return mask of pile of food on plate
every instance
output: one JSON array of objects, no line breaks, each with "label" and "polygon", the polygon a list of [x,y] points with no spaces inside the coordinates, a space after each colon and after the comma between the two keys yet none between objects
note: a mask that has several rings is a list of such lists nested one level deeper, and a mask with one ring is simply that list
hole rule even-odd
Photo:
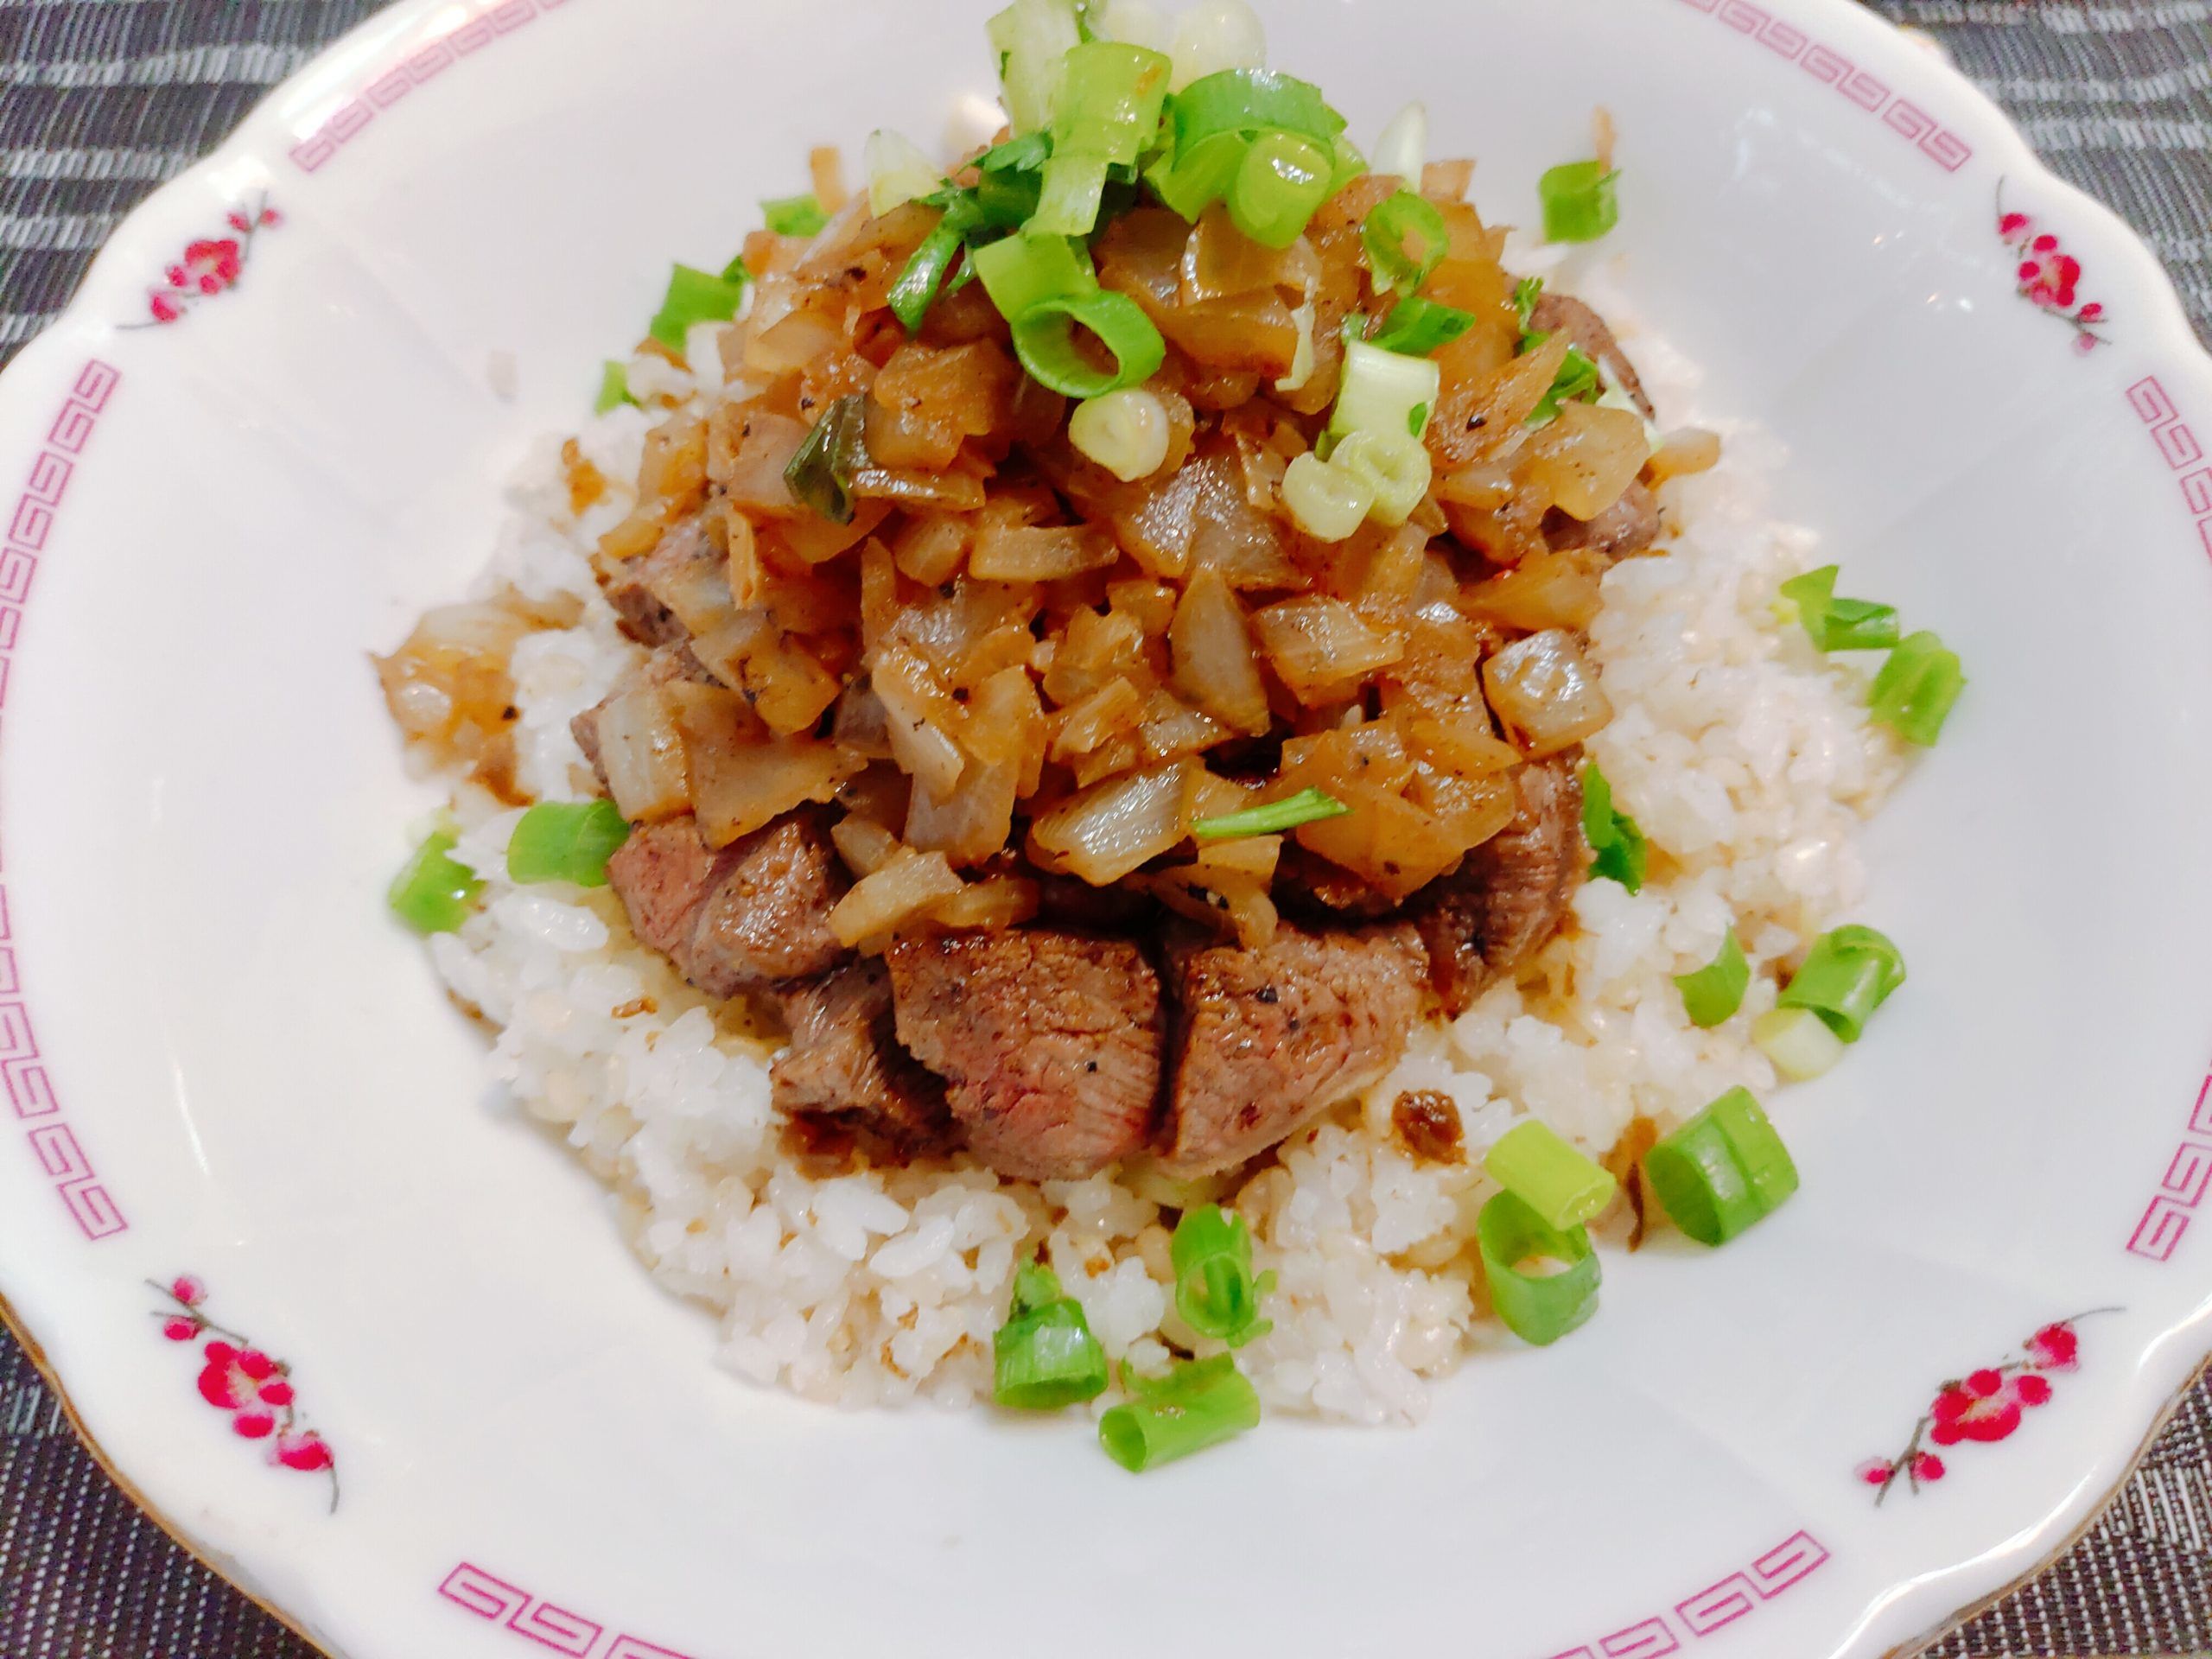
[{"label": "pile of food on plate", "polygon": [[1428,158],[1425,109],[1408,106],[1362,155],[1319,86],[1266,68],[1260,23],[1241,0],[1211,0],[1173,20],[1141,1],[1019,0],[989,23],[1007,125],[948,167],[889,131],[867,139],[865,189],[849,197],[832,150],[722,270],[677,266],[645,340],[606,370],[596,421],[535,454],[478,598],[431,612],[379,669],[395,719],[452,797],[392,891],[455,997],[496,1027],[499,1078],[611,1185],[626,1232],[663,1282],[721,1310],[729,1366],[823,1399],[1096,1406],[1104,1448],[1139,1469],[1249,1427],[1264,1402],[1363,1421],[1411,1420],[1485,1323],[1548,1344],[1597,1308],[1599,1239],[1631,1248],[1660,1221],[1718,1246],[1782,1205],[1799,1176],[1758,1097],[1831,1066],[1905,974],[1888,938],[1846,920],[1863,887],[1853,837],[1963,685],[1956,657],[1808,565],[1809,536],[1763,516],[1774,443],[1743,423],[1681,424],[1696,373],[1662,340],[1624,350],[1612,130],[1540,179],[1526,236],[1488,224],[1467,199],[1474,163]]}]

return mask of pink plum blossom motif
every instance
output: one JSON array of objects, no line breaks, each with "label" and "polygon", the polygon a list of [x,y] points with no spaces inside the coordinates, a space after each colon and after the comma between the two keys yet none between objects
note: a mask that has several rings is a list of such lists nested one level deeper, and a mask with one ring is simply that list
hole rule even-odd
[{"label": "pink plum blossom motif", "polygon": [[2053,1397],[2052,1376],[2078,1370],[2079,1339],[2075,1327],[2081,1320],[2121,1310],[2101,1307],[2045,1325],[2023,1342],[2018,1354],[1993,1367],[1980,1369],[1941,1384],[1927,1412],[1919,1420],[1904,1452],[1893,1459],[1874,1458],[1859,1465],[1856,1477],[1875,1490],[1878,1506],[1902,1479],[1914,1493],[1945,1478],[1949,1470],[1942,1452],[1970,1444],[1994,1444],[2010,1438],[2021,1426],[2027,1413],[2044,1405]]},{"label": "pink plum blossom motif", "polygon": [[2075,351],[2086,354],[2105,342],[2100,330],[2108,318],[2101,302],[2081,302],[2077,289],[2082,272],[2079,261],[2065,251],[2057,235],[2042,228],[2030,215],[2005,209],[2000,185],[1998,206],[1998,234],[2016,257],[2015,280],[2018,296],[2074,327]]},{"label": "pink plum blossom motif", "polygon": [[338,1507],[339,1490],[335,1454],[319,1433],[308,1427],[299,1413],[289,1366],[262,1350],[244,1335],[217,1324],[205,1311],[207,1289],[200,1279],[186,1274],[165,1285],[147,1281],[171,1306],[155,1311],[163,1337],[175,1344],[200,1344],[197,1390],[209,1406],[228,1414],[232,1433],[245,1440],[266,1443],[269,1464],[296,1472],[325,1476],[330,1483],[332,1510]]},{"label": "pink plum blossom motif", "polygon": [[148,320],[127,326],[140,328],[180,322],[193,307],[238,286],[257,233],[283,226],[284,217],[263,197],[227,214],[225,232],[188,243],[179,259],[166,268],[162,284],[148,289]]}]

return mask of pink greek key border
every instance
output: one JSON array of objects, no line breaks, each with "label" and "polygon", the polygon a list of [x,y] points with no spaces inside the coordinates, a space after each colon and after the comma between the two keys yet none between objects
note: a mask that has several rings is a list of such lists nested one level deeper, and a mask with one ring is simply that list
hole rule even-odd
[{"label": "pink greek key border", "polygon": [[1909,142],[1948,171],[1956,172],[1974,154],[1970,145],[1923,110],[1897,94],[1885,83],[1828,46],[1816,41],[1748,0],[1682,0],[1687,4],[1789,61]]},{"label": "pink greek key border", "polygon": [[289,152],[292,162],[306,173],[316,172],[385,111],[460,60],[532,22],[540,16],[565,3],[567,0],[498,0],[375,79],[330,116],[319,130],[295,144]]},{"label": "pink greek key border", "polygon": [[1681,1651],[1686,1643],[1702,1639],[1747,1616],[1808,1577],[1831,1558],[1828,1551],[1802,1529],[1757,1558],[1745,1568],[1729,1573],[1673,1605],[1585,1644],[1552,1655],[1549,1659],[1656,1659]]},{"label": "pink greek key border", "polygon": [[[97,1241],[124,1232],[130,1224],[100,1179],[61,1109],[23,1001],[9,911],[6,881],[0,880],[0,1087],[16,1119],[24,1123],[32,1155],[85,1237]],[[60,511],[78,461],[122,377],[115,367],[96,359],[86,363],[31,463],[29,476],[0,538],[0,709],[4,709],[10,668],[32,583]]]},{"label": "pink greek key border", "polygon": [[2199,1089],[2184,1137],[2172,1155],[2158,1185],[2126,1246],[2129,1252],[2160,1262],[2170,1261],[2212,1188],[2212,1076],[2208,1076]]},{"label": "pink greek key border", "polygon": [[468,1612],[570,1659],[690,1659],[687,1656],[628,1635],[617,1635],[603,1647],[607,1627],[534,1594],[466,1561],[454,1568],[438,1589],[438,1595]]}]

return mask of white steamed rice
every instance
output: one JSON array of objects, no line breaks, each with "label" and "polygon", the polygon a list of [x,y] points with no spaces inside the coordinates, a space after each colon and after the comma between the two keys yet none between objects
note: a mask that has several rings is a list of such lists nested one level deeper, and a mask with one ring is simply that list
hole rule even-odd
[{"label": "white steamed rice", "polygon": [[[1777,584],[1813,563],[1811,535],[1764,516],[1764,485],[1784,457],[1756,429],[1706,416],[1728,440],[1720,467],[1665,492],[1677,538],[1663,556],[1628,560],[1608,574],[1592,643],[1618,718],[1588,748],[1653,844],[1655,877],[1637,896],[1602,879],[1580,890],[1573,929],[1548,946],[1521,987],[1497,987],[1459,1020],[1424,1032],[1392,1077],[1289,1141],[1231,1198],[1254,1225],[1258,1263],[1280,1275],[1267,1309],[1275,1328],[1241,1354],[1267,1405],[1371,1424],[1420,1419],[1431,1380],[1459,1363],[1476,1315],[1472,1236],[1482,1148],[1529,1113],[1600,1155],[1638,1113],[1669,1128],[1734,1084],[1768,1092],[1777,1078],[1747,1032],[1776,996],[1771,966],[1853,909],[1863,887],[1854,836],[1902,771],[1900,747],[1866,720],[1863,671],[1821,658],[1772,608]],[[491,1068],[513,1105],[562,1134],[610,1191],[620,1230],[663,1285],[715,1311],[723,1363],[743,1377],[842,1404],[987,1399],[991,1335],[1003,1319],[1016,1262],[1042,1248],[1110,1355],[1154,1370],[1173,1344],[1209,1351],[1173,1310],[1167,1240],[1157,1205],[1109,1177],[1030,1186],[958,1160],[812,1179],[784,1149],[767,1084],[773,1044],[684,984],[633,938],[611,892],[511,884],[503,852],[518,815],[464,789],[454,804],[466,830],[458,853],[487,883],[481,913],[430,947],[445,984],[499,1030]],[[576,435],[613,489],[581,518],[571,512],[556,439],[539,445],[511,489],[512,514],[485,585],[582,600],[580,625],[527,638],[516,652],[521,783],[548,798],[589,792],[569,719],[601,699],[639,652],[619,634],[587,563],[596,537],[627,510],[641,440],[660,410],[618,409]],[[1670,977],[1710,961],[1732,919],[1756,973],[1742,1011],[1712,1032],[1691,1027]],[[1440,1090],[1459,1106],[1469,1160],[1459,1167],[1417,1164],[1390,1134],[1390,1106],[1404,1089]],[[1697,419],[1695,372],[1662,340],[1622,328],[1649,389],[1671,420]],[[650,355],[629,365],[637,395],[682,402],[715,389]],[[1620,327],[1627,308],[1593,270],[1570,279]],[[718,362],[707,329],[690,361]]]}]

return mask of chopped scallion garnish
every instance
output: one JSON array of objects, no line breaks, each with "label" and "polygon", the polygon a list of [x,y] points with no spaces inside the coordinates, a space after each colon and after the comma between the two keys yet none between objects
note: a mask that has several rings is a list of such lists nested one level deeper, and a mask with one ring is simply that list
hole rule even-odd
[{"label": "chopped scallion garnish", "polygon": [[1617,172],[1596,159],[1562,164],[1548,169],[1538,181],[1538,193],[1542,209],[1546,240],[1556,242],[1586,242],[1603,237],[1618,224]]},{"label": "chopped scallion garnish", "polygon": [[1819,1015],[1846,1044],[1858,1041],[1866,1022],[1886,999],[1906,981],[1907,970],[1900,951],[1886,936],[1870,927],[1847,925],[1820,936],[1777,1001],[1783,1008],[1805,1008]]},{"label": "chopped scallion garnish", "polygon": [[1967,683],[1959,657],[1942,645],[1938,634],[1923,630],[1908,636],[1893,649],[1875,677],[1869,696],[1872,719],[1889,726],[1907,741],[1923,747],[1935,745],[1950,711]]},{"label": "chopped scallion garnish", "polygon": [[1237,1348],[1272,1330],[1272,1322],[1259,1317],[1261,1300],[1274,1286],[1273,1273],[1253,1274],[1249,1227],[1243,1215],[1211,1205],[1185,1212],[1171,1240],[1171,1257],[1176,1276],[1175,1303],[1185,1321],[1196,1332]]},{"label": "chopped scallion garnish", "polygon": [[1749,984],[1750,968],[1732,925],[1727,931],[1715,959],[1706,967],[1674,977],[1692,1023],[1701,1028],[1711,1028],[1726,1021],[1739,1009]]},{"label": "chopped scallion garnish", "polygon": [[1287,249],[1294,243],[1332,192],[1333,158],[1330,150],[1307,137],[1287,131],[1271,131],[1255,138],[1246,150],[1228,189],[1227,202],[1232,223],[1244,236],[1268,248]]},{"label": "chopped scallion garnish", "polygon": [[[1578,346],[1570,346],[1549,390],[1526,418],[1526,425],[1541,426],[1556,418],[1563,404],[1571,401],[1595,402],[1604,391],[1598,364]],[[1535,336],[1538,344],[1548,336]]]},{"label": "chopped scallion garnish", "polygon": [[626,365],[610,359],[603,364],[601,385],[593,406],[594,414],[604,415],[624,404],[636,402],[628,390]]},{"label": "chopped scallion garnish", "polygon": [[528,809],[516,825],[507,850],[509,876],[519,884],[565,880],[588,888],[606,885],[607,861],[628,839],[631,825],[610,800],[598,798],[585,802],[538,802]]},{"label": "chopped scallion garnish", "polygon": [[449,856],[458,842],[454,832],[441,830],[427,837],[397,875],[389,890],[388,901],[394,912],[414,931],[426,935],[458,930],[473,912],[484,885],[473,871]]},{"label": "chopped scallion garnish", "polygon": [[1174,96],[1172,123],[1177,155],[1187,155],[1197,146],[1219,136],[1253,137],[1263,131],[1284,130],[1306,137],[1332,151],[1347,123],[1330,105],[1318,86],[1287,75],[1260,69],[1229,69],[1199,78]]},{"label": "chopped scallion garnish", "polygon": [[785,469],[785,479],[794,497],[827,519],[841,524],[851,522],[855,510],[849,487],[855,476],[869,464],[865,439],[867,394],[855,393],[836,399],[804,441]]},{"label": "chopped scallion garnish", "polygon": [[1643,1173],[1669,1217],[1686,1236],[1708,1245],[1722,1245],[1772,1212],[1798,1189],[1799,1177],[1793,1160],[1761,1108],[1748,1090],[1732,1089],[1657,1143],[1644,1157]]},{"label": "chopped scallion garnish", "polygon": [[1055,1273],[1039,1262],[1018,1269],[1007,1322],[994,1336],[994,1400],[1001,1405],[1021,1409],[1050,1410],[1093,1399],[1108,1386],[1108,1363],[1103,1348],[1090,1331],[1080,1305],[1065,1294]]},{"label": "chopped scallion garnish", "polygon": [[829,217],[814,194],[810,193],[792,197],[765,200],[761,203],[766,229],[779,236],[813,237],[828,225]]},{"label": "chopped scallion garnish", "polygon": [[674,266],[662,306],[648,327],[651,336],[679,354],[685,350],[690,329],[699,323],[725,321],[734,318],[742,302],[747,284],[742,263],[730,268],[737,274],[719,276],[680,264]]},{"label": "chopped scallion garnish", "polygon": [[1585,1224],[1603,1211],[1618,1192],[1616,1178],[1541,1122],[1531,1118],[1515,1126],[1490,1147],[1484,1159],[1484,1170],[1505,1190],[1528,1205],[1548,1228],[1563,1230]]},{"label": "chopped scallion garnish", "polygon": [[1476,319],[1472,314],[1445,304],[1410,296],[1399,301],[1370,342],[1380,348],[1408,356],[1426,357],[1456,340],[1473,326]]},{"label": "chopped scallion garnish", "polygon": [[1829,1071],[1844,1052],[1846,1046],[1818,1014],[1802,1007],[1777,1007],[1759,1017],[1752,1025],[1751,1038],[1782,1076],[1793,1081],[1808,1081]]},{"label": "chopped scallion garnish", "polygon": [[1441,392],[1441,371],[1435,360],[1384,349],[1359,337],[1359,325],[1348,322],[1344,343],[1344,361],[1337,401],[1323,439],[1330,452],[1341,439],[1360,430],[1419,436],[1427,422],[1414,425],[1414,411],[1433,410]]},{"label": "chopped scallion garnish", "polygon": [[[1510,1192],[1500,1192],[1487,1201],[1477,1217],[1477,1242],[1496,1313],[1513,1332],[1534,1345],[1549,1345],[1585,1323],[1597,1309],[1602,1270],[1584,1226],[1561,1230],[1548,1225],[1529,1204]],[[1561,1271],[1526,1272],[1525,1265],[1536,1259],[1559,1264]]]},{"label": "chopped scallion garnish", "polygon": [[1236,1368],[1233,1356],[1224,1354],[1208,1359],[1177,1363],[1163,1378],[1146,1378],[1123,1366],[1122,1382],[1133,1399],[1105,1412],[1099,1422],[1100,1445],[1116,1463],[1133,1472],[1141,1472],[1224,1441],[1257,1425],[1262,1415],[1260,1398],[1251,1382]]},{"label": "chopped scallion garnish", "polygon": [[1632,894],[1639,892],[1645,875],[1648,860],[1648,842],[1632,817],[1614,809],[1611,786],[1593,760],[1583,770],[1583,824],[1586,840],[1592,851],[1592,877],[1614,880]]},{"label": "chopped scallion garnish", "polygon": [[1833,593],[1840,567],[1831,564],[1803,574],[1781,584],[1778,593],[1794,606],[1800,620],[1816,649],[1825,652],[1889,647],[1899,643],[1899,626],[1895,607],[1858,600],[1835,598]]},{"label": "chopped scallion garnish", "polygon": [[1529,336],[1535,308],[1541,295],[1545,283],[1541,276],[1529,276],[1518,280],[1514,289],[1513,302],[1519,324],[1524,335],[1521,349],[1524,351],[1529,348]]},{"label": "chopped scallion garnish", "polygon": [[[1011,331],[1017,356],[1033,379],[1065,396],[1086,399],[1143,383],[1161,368],[1166,351],[1162,335],[1134,300],[1119,292],[1094,289],[1039,300],[1012,320]],[[1090,334],[1113,360],[1110,370],[1099,370],[1077,343],[1075,330],[1079,327]]]},{"label": "chopped scallion garnish", "polygon": [[1449,234],[1443,215],[1436,205],[1410,190],[1402,190],[1375,207],[1363,224],[1361,234],[1377,292],[1396,290],[1409,294],[1416,292],[1449,251]]},{"label": "chopped scallion garnish", "polygon": [[1200,841],[1213,842],[1284,832],[1306,823],[1344,816],[1351,810],[1347,804],[1318,788],[1308,788],[1282,800],[1236,812],[1198,820],[1192,825],[1192,833]]}]

